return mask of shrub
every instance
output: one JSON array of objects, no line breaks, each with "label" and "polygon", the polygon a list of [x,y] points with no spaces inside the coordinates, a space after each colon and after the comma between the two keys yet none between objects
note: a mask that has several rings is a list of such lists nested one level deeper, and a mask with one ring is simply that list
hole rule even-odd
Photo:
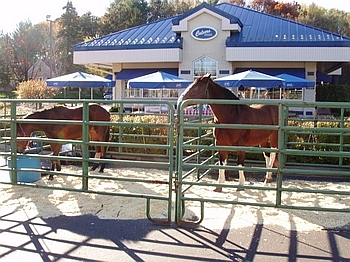
[{"label": "shrub", "polygon": [[[340,135],[319,133],[314,131],[306,132],[304,128],[314,128],[314,121],[302,121],[290,120],[288,125],[298,127],[298,130],[288,133],[286,138],[289,143],[288,148],[300,150],[321,151],[325,151],[329,152],[329,157],[307,156],[288,156],[288,162],[303,163],[311,163],[315,164],[320,163],[335,164],[339,161],[337,157],[331,157],[333,151],[339,151],[339,146],[335,145],[340,143]],[[128,126],[123,126],[121,134],[119,134],[119,126],[114,126],[110,129],[113,134],[112,141],[116,142],[129,143],[154,144],[164,144],[168,143],[167,138],[168,127],[164,126],[169,123],[167,116],[145,115],[123,115],[123,122],[136,123],[136,125]],[[131,147],[123,148],[122,152],[146,154],[166,154],[165,150],[161,149],[141,148],[134,148]],[[340,126],[340,121],[319,121],[317,124],[318,127],[325,127],[336,128]],[[198,129],[184,129],[184,136],[190,139],[198,136]],[[263,160],[262,154],[252,153],[247,152],[246,159],[257,160]],[[350,135],[343,135],[343,144],[350,145]],[[111,115],[111,122],[119,122],[119,115]],[[209,138],[201,141],[201,145],[207,145],[212,142]],[[343,164],[350,162],[348,158],[343,158]],[[137,123],[151,123],[148,125],[137,125]],[[211,132],[211,129],[201,131],[204,133]],[[176,134],[173,143],[176,146]],[[207,151],[202,154],[207,155],[211,153]],[[186,151],[185,155],[194,152]],[[349,127],[349,122],[347,122],[346,127]],[[230,155],[236,155],[232,151]],[[198,143],[195,140],[193,144]]]},{"label": "shrub", "polygon": [[46,86],[46,82],[43,80],[28,80],[30,81],[21,82],[16,88],[16,92],[17,98],[24,99],[51,99],[56,95],[58,91],[57,88],[52,87],[48,87]]}]

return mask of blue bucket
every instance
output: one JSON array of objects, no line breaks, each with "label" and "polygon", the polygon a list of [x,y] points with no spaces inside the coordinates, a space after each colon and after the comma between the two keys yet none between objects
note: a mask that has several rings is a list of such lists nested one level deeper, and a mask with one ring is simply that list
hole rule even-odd
[{"label": "blue bucket", "polygon": [[[17,169],[26,168],[40,169],[40,166],[41,162],[39,158],[34,158],[27,156],[18,156],[17,159]],[[30,183],[38,181],[41,177],[41,173],[39,172],[22,171],[18,171],[17,174],[17,181],[19,182],[23,182]],[[12,166],[11,162],[12,162],[10,158],[8,160],[8,167],[11,168]],[[10,178],[12,177],[11,175],[12,171],[9,171]]]}]

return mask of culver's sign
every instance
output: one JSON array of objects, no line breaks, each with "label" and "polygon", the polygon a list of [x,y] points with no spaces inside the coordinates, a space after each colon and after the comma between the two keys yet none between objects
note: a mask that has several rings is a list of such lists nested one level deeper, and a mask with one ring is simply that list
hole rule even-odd
[{"label": "culver's sign", "polygon": [[217,32],[214,28],[206,26],[200,26],[202,27],[198,27],[192,30],[191,34],[194,39],[199,40],[210,40],[216,37],[217,36]]}]

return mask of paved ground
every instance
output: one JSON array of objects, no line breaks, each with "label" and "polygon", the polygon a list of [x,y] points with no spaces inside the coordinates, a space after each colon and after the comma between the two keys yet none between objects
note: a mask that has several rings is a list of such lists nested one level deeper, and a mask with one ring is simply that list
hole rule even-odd
[{"label": "paved ground", "polygon": [[272,261],[350,261],[350,231],[341,229],[334,231],[297,232],[280,227],[259,225],[241,229],[221,230],[214,230],[198,226],[162,226],[154,224],[147,220],[116,220],[100,219],[96,216],[92,215],[77,216],[73,217],[62,216],[45,219],[38,217],[30,217],[23,211],[10,212],[0,208],[0,261],[127,261]]}]

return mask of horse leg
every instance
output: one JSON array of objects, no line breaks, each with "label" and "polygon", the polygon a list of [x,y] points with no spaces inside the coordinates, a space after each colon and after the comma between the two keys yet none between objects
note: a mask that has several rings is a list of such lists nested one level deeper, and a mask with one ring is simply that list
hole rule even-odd
[{"label": "horse leg", "polygon": [[[219,151],[219,164],[220,166],[224,166],[227,165],[228,153],[228,151]],[[224,183],[225,181],[225,169],[219,169],[219,174],[217,183]],[[222,187],[217,187],[213,190],[216,192],[222,192]]]},{"label": "horse leg", "polygon": [[[92,167],[91,170],[94,171],[96,170],[99,165],[99,162],[94,162]],[[98,153],[97,148],[96,146],[96,150],[94,158],[101,158],[101,152],[99,152]]]},{"label": "horse leg", "polygon": [[[99,158],[102,159],[106,158],[106,154],[107,150],[108,147],[104,146],[96,146],[95,149],[96,151],[95,158]],[[98,137],[95,138],[99,141],[105,142],[109,142],[110,140],[109,127],[106,127],[104,130],[104,138],[102,139],[98,139]],[[94,163],[92,169],[90,169],[94,171],[99,165],[100,164],[100,168],[99,173],[103,173],[104,172],[105,164],[106,163]]]},{"label": "horse leg", "polygon": [[[95,148],[96,152],[94,158],[98,158],[101,159],[105,158],[106,154],[105,152],[106,148],[107,147],[97,146]],[[95,171],[98,167],[100,165],[99,173],[104,173],[105,163],[103,163],[95,162],[90,170]]]},{"label": "horse leg", "polygon": [[[263,152],[265,159],[266,164],[266,168],[272,168],[274,165],[276,158],[276,152],[268,153]],[[272,172],[266,172],[266,176],[265,179],[264,184],[271,183],[273,181],[272,176]]]},{"label": "horse leg", "polygon": [[[53,143],[51,144],[50,145],[51,149],[53,152],[53,156],[58,156],[60,150],[62,145],[61,144]],[[51,169],[52,171],[56,170],[57,171],[61,171],[61,169],[60,160],[56,159],[54,161],[53,159],[51,165]],[[49,180],[53,180],[53,176],[51,173],[49,176]]]},{"label": "horse leg", "polygon": [[[237,166],[242,167],[244,166],[245,155],[245,151],[239,151],[235,154],[237,154]],[[245,177],[244,172],[243,170],[239,170],[239,185],[241,185],[243,186],[245,182]],[[237,188],[237,191],[244,191],[244,189],[242,188]]]},{"label": "horse leg", "polygon": [[[106,153],[107,147],[101,147],[101,154],[100,158],[102,159],[106,158]],[[103,173],[104,172],[105,164],[106,163],[100,163],[100,168],[99,173]]]}]

